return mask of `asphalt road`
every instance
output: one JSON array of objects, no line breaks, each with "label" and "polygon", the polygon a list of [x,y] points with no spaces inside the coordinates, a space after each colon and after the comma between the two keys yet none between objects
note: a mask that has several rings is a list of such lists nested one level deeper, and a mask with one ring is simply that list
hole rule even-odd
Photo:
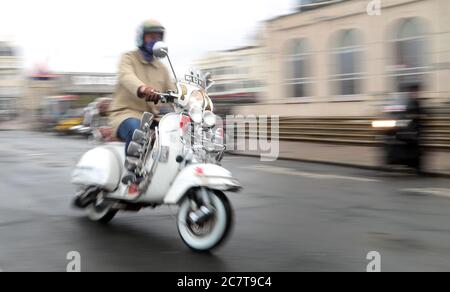
[{"label": "asphalt road", "polygon": [[286,161],[261,163],[258,159],[234,156],[227,157],[224,163],[245,186],[244,192],[229,195],[236,212],[236,225],[231,238],[223,247],[210,254],[197,254],[190,251],[180,240],[172,214],[177,211],[165,207],[155,210],[119,214],[108,227],[91,223],[79,211],[69,208],[75,188],[70,185],[70,172],[80,155],[92,146],[80,138],[59,137],[47,134],[18,132],[0,132],[0,271],[65,271],[68,263],[67,254],[72,251],[80,252],[82,271],[289,271],[366,271],[368,253],[375,250],[381,254],[381,271],[450,271],[450,179],[418,178],[412,175],[385,173]]}]

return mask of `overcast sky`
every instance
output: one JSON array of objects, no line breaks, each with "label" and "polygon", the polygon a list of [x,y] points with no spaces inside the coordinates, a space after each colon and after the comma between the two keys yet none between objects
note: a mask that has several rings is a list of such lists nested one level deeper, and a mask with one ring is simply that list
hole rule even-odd
[{"label": "overcast sky", "polygon": [[253,34],[261,21],[290,11],[296,0],[192,0],[188,1],[178,0],[78,0],[0,0],[0,38],[7,38],[20,46],[25,60],[25,65],[28,69],[37,63],[48,63],[51,70],[59,71],[78,71],[115,72],[120,53],[134,48],[136,28],[142,20],[153,18],[160,20],[166,27],[168,31],[166,40],[174,63],[182,68],[208,51],[228,49],[247,44],[249,35]]}]

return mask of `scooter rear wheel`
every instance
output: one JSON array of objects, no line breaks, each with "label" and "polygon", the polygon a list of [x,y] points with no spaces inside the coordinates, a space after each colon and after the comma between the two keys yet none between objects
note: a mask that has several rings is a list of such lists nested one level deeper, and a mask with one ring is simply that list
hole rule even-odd
[{"label": "scooter rear wheel", "polygon": [[115,216],[117,214],[118,210],[113,209],[113,203],[103,199],[103,193],[101,190],[97,196],[97,200],[86,208],[87,215],[90,220],[94,222],[97,222],[105,224],[109,223]]}]

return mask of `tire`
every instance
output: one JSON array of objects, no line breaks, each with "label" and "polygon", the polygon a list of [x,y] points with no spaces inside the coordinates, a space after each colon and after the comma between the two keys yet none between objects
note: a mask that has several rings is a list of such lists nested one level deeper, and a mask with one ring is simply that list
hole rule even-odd
[{"label": "tire", "polygon": [[86,208],[87,216],[91,221],[100,223],[105,224],[109,223],[115,216],[117,214],[118,210],[116,210],[112,209],[113,205],[113,203],[106,200],[103,200],[102,197],[103,192],[100,192],[98,195],[97,201],[87,207]]},{"label": "tire", "polygon": [[196,234],[193,230],[194,226],[190,225],[187,219],[191,209],[190,199],[186,198],[180,206],[180,209],[178,213],[177,224],[179,234],[184,243],[192,250],[196,252],[207,252],[217,248],[223,244],[230,235],[234,221],[234,216],[232,207],[228,199],[225,194],[219,191],[209,191],[211,201],[216,210],[214,217],[204,224],[203,227],[207,224],[212,225],[210,232],[201,236]]}]

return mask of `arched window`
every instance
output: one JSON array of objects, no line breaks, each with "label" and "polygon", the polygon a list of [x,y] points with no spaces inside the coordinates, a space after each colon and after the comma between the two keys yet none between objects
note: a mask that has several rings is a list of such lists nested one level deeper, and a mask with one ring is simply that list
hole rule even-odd
[{"label": "arched window", "polygon": [[426,36],[425,25],[417,18],[408,18],[398,22],[395,32],[393,41],[393,45],[395,57],[394,60],[395,70],[394,74],[396,90],[401,91],[407,86],[413,83],[423,83],[427,65],[426,50]]},{"label": "arched window", "polygon": [[363,74],[362,65],[362,59],[361,57],[363,48],[359,34],[354,28],[349,30],[345,30],[338,32],[334,40],[333,57],[334,58],[332,72],[333,94],[341,96],[363,94],[362,85]]},{"label": "arched window", "polygon": [[305,39],[291,41],[288,47],[287,57],[286,64],[286,79],[285,77],[286,93],[287,97],[306,97],[311,96],[311,82],[312,84],[310,62],[311,52]]}]

